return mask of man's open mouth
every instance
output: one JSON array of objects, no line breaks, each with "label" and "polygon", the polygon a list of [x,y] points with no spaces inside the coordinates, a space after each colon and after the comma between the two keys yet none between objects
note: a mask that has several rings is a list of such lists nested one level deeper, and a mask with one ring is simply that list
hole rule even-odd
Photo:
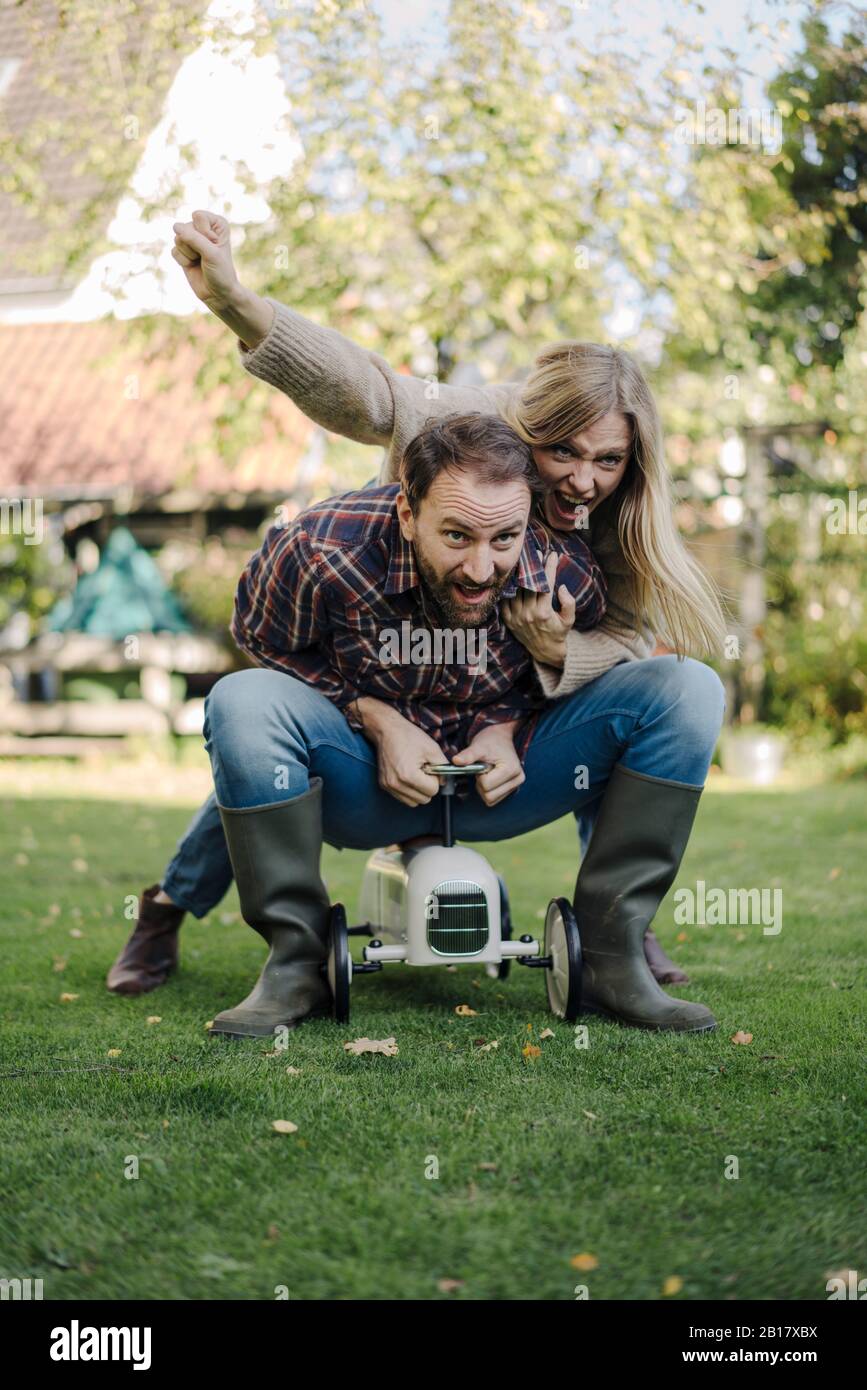
[{"label": "man's open mouth", "polygon": [[475,606],[481,605],[491,593],[494,586],[488,585],[482,588],[469,587],[455,581],[452,586],[461,602]]}]

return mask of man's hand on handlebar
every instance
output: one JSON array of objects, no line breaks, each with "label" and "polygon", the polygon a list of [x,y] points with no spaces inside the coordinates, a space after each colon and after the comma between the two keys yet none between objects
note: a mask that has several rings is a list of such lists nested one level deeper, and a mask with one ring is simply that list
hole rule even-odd
[{"label": "man's hand on handlebar", "polygon": [[476,788],[480,797],[488,807],[492,807],[516,790],[525,780],[525,775],[514,747],[514,732],[518,725],[516,720],[512,722],[488,725],[477,734],[469,746],[451,759],[454,765],[459,766],[477,762],[490,764],[489,770],[476,776]]},{"label": "man's hand on handlebar", "polygon": [[416,807],[428,804],[440,789],[439,778],[423,770],[424,764],[441,764],[448,761],[436,742],[416,725],[407,720],[387,703],[371,697],[361,697],[354,703],[365,733],[377,750],[379,786],[407,806]]}]

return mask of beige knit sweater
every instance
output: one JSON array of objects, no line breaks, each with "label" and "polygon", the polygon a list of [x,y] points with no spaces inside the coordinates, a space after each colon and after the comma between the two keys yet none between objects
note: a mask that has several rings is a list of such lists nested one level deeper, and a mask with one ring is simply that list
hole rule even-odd
[{"label": "beige knit sweater", "polygon": [[[379,482],[395,482],[403,450],[428,419],[460,411],[501,414],[502,404],[521,388],[518,383],[460,387],[432,382],[395,371],[379,354],[360,348],[334,329],[322,327],[290,308],[269,297],[275,316],[265,339],[252,351],[239,342],[240,361],[248,372],[285,392],[305,415],[329,431],[385,449]],[[637,632],[629,608],[625,582],[626,568],[617,537],[603,506],[591,513],[587,539],[602,568],[608,584],[608,611],[602,624],[591,632],[570,632],[563,672],[536,663],[536,671],[545,694],[554,699],[572,692],[620,662],[650,656],[653,641],[648,631]]]}]

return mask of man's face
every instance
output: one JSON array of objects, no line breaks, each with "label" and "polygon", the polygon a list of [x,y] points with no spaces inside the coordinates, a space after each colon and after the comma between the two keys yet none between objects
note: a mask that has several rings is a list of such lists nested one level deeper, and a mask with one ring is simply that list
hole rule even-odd
[{"label": "man's face", "polygon": [[551,445],[537,446],[532,450],[539,473],[548,486],[544,504],[545,517],[551,527],[558,530],[570,530],[576,527],[576,508],[579,527],[582,515],[590,512],[616,489],[624,475],[629,461],[632,439],[631,423],[621,412],[610,412],[579,434]]},{"label": "man's face", "polygon": [[414,517],[402,491],[398,496],[397,505],[402,534],[413,545],[422,583],[449,628],[485,626],[494,611],[501,593],[519,560],[531,508],[531,492],[522,480],[490,484],[476,481],[469,470],[449,467],[437,476]]}]

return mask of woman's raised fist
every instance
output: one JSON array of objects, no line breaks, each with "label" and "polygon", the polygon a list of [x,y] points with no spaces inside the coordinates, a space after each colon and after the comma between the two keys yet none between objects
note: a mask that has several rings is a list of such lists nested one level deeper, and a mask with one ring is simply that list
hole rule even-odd
[{"label": "woman's raised fist", "polygon": [[171,255],[182,268],[191,287],[198,298],[214,311],[229,304],[240,288],[232,257],[229,225],[225,217],[208,211],[197,210],[192,213],[192,222],[174,222],[175,242]]}]

